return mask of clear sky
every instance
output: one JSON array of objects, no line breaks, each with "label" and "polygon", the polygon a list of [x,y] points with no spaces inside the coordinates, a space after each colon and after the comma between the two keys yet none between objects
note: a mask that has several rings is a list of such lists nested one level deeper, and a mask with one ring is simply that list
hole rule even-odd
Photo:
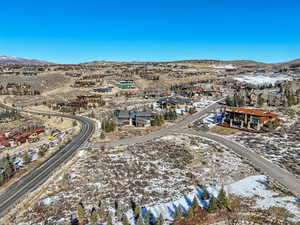
[{"label": "clear sky", "polygon": [[61,63],[76,63],[97,60],[138,61],[164,61],[184,59],[250,59],[267,62],[278,62],[291,60],[300,57],[300,0],[169,0],[111,0],[107,1],[102,0],[3,0],[0,3],[0,55],[5,55],[41,59]]}]

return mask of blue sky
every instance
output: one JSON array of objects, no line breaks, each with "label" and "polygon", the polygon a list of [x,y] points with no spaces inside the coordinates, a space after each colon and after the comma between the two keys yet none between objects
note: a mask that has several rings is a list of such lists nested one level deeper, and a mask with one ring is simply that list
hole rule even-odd
[{"label": "blue sky", "polygon": [[0,55],[5,55],[41,59],[61,63],[76,63],[97,60],[142,61],[163,61],[185,59],[249,59],[267,62],[279,62],[300,58],[300,1],[292,0],[279,1],[275,0],[216,0],[212,1],[192,0],[153,0],[149,1],[137,0],[130,0],[126,1],[116,0],[105,1],[101,0],[51,0],[27,0],[7,1],[1,0],[0,5]]}]

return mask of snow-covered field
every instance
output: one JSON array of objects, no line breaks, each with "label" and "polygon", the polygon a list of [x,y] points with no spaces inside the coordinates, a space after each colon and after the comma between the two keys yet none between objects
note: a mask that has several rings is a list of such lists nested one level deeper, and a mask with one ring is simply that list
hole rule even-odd
[{"label": "snow-covered field", "polygon": [[[263,175],[257,175],[255,176],[250,176],[228,185],[225,185],[224,188],[226,192],[243,198],[251,198],[252,201],[254,201],[252,207],[256,209],[262,209],[266,210],[275,207],[283,208],[295,216],[289,219],[296,222],[300,221],[300,215],[299,200],[294,197],[290,196],[278,196],[278,193],[268,189],[266,185],[268,181],[267,177]],[[151,206],[146,207],[148,211],[149,209],[157,218],[161,213],[167,221],[172,221],[174,217],[175,209],[176,207],[180,207],[186,212],[188,211],[189,207],[191,207],[194,197],[196,197],[200,206],[204,208],[208,207],[209,200],[202,200],[201,196],[203,191],[200,187],[191,187],[192,191],[178,199],[178,200],[162,204],[158,204]],[[217,198],[218,194],[222,187],[213,185],[206,188],[207,191],[212,195]]]},{"label": "snow-covered field", "polygon": [[220,64],[218,65],[214,65],[210,66],[211,68],[220,69],[235,69],[236,67],[231,64]]},{"label": "snow-covered field", "polygon": [[278,81],[291,81],[292,79],[291,77],[285,76],[279,76],[273,77],[261,74],[262,75],[252,75],[248,74],[250,75],[244,75],[233,78],[238,81],[243,82],[249,83],[257,85],[271,84],[273,85]]},{"label": "snow-covered field", "polygon": [[203,185],[208,187],[217,184],[230,184],[247,176],[255,174],[254,170],[240,158],[217,144],[194,136],[178,135],[175,136],[167,136],[157,140],[140,144],[103,151],[95,149],[85,155],[67,172],[69,178],[68,182],[62,176],[49,186],[48,190],[33,207],[29,209],[23,215],[19,215],[12,224],[24,225],[33,224],[43,224],[41,218],[55,224],[64,224],[69,221],[70,215],[75,215],[77,203],[82,200],[88,211],[101,200],[107,206],[111,207],[116,199],[126,208],[131,198],[147,208],[153,209],[153,213],[158,214],[158,207],[179,201],[185,196],[193,195],[196,186]]}]

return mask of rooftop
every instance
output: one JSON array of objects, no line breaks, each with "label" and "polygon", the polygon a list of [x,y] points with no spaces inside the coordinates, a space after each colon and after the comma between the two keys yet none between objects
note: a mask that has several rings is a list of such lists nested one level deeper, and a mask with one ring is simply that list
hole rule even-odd
[{"label": "rooftop", "polygon": [[263,117],[270,117],[274,118],[278,116],[277,114],[266,111],[254,109],[250,109],[242,107],[237,107],[230,110],[227,110],[227,112],[231,112],[245,114],[253,115]]}]

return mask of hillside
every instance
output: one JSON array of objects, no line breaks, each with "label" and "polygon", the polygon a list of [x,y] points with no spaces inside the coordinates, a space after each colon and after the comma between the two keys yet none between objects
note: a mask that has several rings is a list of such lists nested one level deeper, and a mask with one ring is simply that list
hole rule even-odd
[{"label": "hillside", "polygon": [[55,64],[50,62],[34,59],[27,59],[18,57],[4,56],[0,56],[0,64],[14,64],[31,65],[46,65]]}]

